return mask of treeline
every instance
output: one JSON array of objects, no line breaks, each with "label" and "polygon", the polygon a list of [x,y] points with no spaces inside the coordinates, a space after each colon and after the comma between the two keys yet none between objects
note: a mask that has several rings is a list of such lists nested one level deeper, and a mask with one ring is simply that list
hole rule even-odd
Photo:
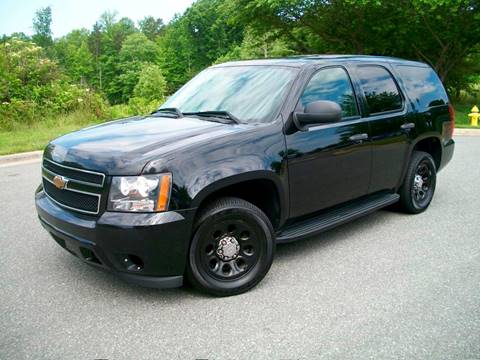
[{"label": "treeline", "polygon": [[143,112],[158,106],[166,95],[171,93],[197,73],[213,63],[237,59],[285,56],[316,53],[354,53],[396,56],[424,61],[433,66],[446,84],[452,97],[458,97],[462,90],[471,91],[470,84],[478,82],[480,46],[480,25],[479,0],[401,0],[395,1],[361,0],[197,0],[190,8],[166,25],[161,19],[147,16],[136,24],[130,18],[118,18],[115,13],[105,12],[91,29],[77,29],[60,38],[53,39],[51,30],[52,14],[49,7],[38,10],[33,21],[34,35],[30,37],[22,33],[4,35],[0,41],[0,127],[7,128],[17,123],[30,123],[61,112],[82,111],[99,118],[115,116],[111,109],[121,108],[120,113]]}]

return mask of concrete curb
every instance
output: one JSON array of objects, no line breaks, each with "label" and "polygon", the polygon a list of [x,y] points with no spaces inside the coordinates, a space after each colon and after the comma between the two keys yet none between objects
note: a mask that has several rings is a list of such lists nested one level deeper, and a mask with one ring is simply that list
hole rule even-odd
[{"label": "concrete curb", "polygon": [[480,129],[466,128],[455,128],[454,133],[454,137],[457,136],[480,136]]},{"label": "concrete curb", "polygon": [[31,162],[42,159],[41,158],[43,153],[43,151],[34,151],[30,152],[26,152],[0,156],[0,165],[4,165],[11,164],[19,162]]}]

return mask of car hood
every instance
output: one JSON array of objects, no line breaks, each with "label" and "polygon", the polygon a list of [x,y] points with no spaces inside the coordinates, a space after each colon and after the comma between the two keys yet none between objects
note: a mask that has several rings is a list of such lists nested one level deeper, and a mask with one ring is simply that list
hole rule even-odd
[{"label": "car hood", "polygon": [[148,117],[135,117],[114,121],[80,130],[57,138],[48,145],[45,151],[44,156],[58,163],[70,166],[99,171],[111,175],[135,175],[140,174],[145,165],[150,161],[159,158],[168,153],[188,149],[217,138],[243,131],[252,125],[240,125],[224,124],[191,117],[173,118],[152,116]]}]

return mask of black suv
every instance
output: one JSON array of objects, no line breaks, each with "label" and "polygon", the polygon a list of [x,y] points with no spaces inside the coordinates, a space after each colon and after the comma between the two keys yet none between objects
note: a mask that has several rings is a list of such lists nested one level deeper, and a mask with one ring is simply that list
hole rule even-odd
[{"label": "black suv", "polygon": [[53,140],[45,149],[42,167],[43,182],[36,192],[36,206],[41,223],[61,246],[87,263],[112,271],[128,281],[152,287],[178,287],[187,279],[198,288],[216,295],[238,294],[255,286],[267,273],[273,260],[275,245],[315,234],[392,204],[409,213],[420,213],[428,207],[434,193],[437,173],[453,156],[454,114],[443,86],[433,69],[422,63],[392,58],[361,56],[306,56],[292,58],[233,62],[210,67],[192,79],[151,115],[118,120],[78,131]]}]

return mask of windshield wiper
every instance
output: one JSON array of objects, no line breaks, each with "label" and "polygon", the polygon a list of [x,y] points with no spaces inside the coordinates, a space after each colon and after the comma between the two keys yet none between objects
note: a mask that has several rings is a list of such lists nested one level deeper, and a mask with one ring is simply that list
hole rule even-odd
[{"label": "windshield wiper", "polygon": [[187,112],[182,114],[187,115],[196,115],[200,117],[205,117],[221,119],[229,121],[230,123],[241,124],[241,121],[236,117],[234,115],[227,111],[200,111],[198,112]]},{"label": "windshield wiper", "polygon": [[181,118],[185,115],[177,108],[160,108],[151,113],[151,115],[162,113],[172,115],[177,118]]}]

